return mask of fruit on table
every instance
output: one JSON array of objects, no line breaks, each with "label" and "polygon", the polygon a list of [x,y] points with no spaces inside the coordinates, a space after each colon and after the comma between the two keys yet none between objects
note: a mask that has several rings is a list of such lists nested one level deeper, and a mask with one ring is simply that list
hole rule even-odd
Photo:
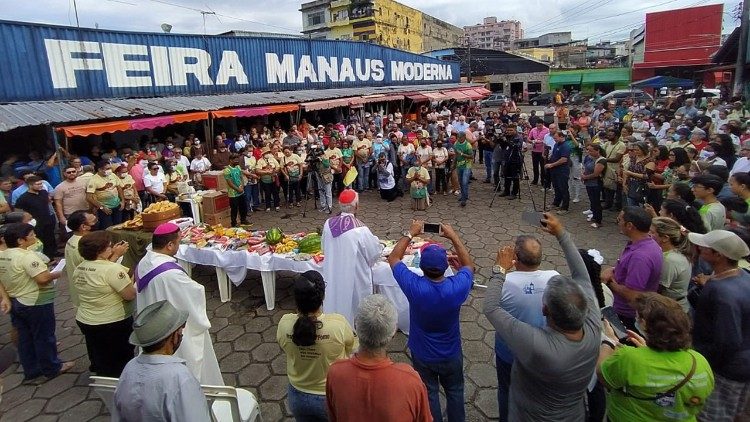
[{"label": "fruit on table", "polygon": [[321,251],[321,236],[316,233],[312,233],[299,240],[298,244],[298,248],[300,253],[316,254]]},{"label": "fruit on table", "polygon": [[275,245],[283,240],[283,237],[284,239],[283,233],[280,228],[276,227],[267,231],[266,236],[266,243],[270,245]]},{"label": "fruit on table", "polygon": [[290,237],[286,236],[281,242],[275,245],[275,253],[289,253],[298,247],[298,243]]},{"label": "fruit on table", "polygon": [[150,205],[145,209],[143,211],[144,214],[156,213],[170,211],[171,211],[176,209],[180,207],[175,203],[168,201],[160,201]]}]

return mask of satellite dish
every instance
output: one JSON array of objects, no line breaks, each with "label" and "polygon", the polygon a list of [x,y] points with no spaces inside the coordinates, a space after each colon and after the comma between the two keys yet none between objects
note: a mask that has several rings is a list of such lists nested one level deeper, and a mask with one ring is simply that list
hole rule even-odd
[{"label": "satellite dish", "polygon": [[162,23],[164,24],[161,24],[161,29],[166,33],[170,33],[172,28],[172,25],[166,23]]}]

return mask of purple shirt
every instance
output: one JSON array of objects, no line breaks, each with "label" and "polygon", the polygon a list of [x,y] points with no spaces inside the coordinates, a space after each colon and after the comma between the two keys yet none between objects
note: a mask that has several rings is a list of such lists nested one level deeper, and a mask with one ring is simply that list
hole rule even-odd
[{"label": "purple shirt", "polygon": [[[628,242],[621,255],[614,269],[614,277],[617,283],[625,286],[633,290],[644,292],[657,292],[662,267],[663,251],[651,236],[635,242]],[[636,312],[622,296],[614,295],[613,307],[619,315],[634,318]]]}]

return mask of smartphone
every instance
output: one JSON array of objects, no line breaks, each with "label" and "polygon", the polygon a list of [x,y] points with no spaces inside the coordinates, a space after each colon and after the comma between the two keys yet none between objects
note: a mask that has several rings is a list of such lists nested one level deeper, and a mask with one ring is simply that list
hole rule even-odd
[{"label": "smartphone", "polygon": [[543,213],[535,211],[524,211],[521,216],[521,220],[526,223],[535,226],[540,225],[546,225],[542,221],[544,218]]},{"label": "smartphone", "polygon": [[441,234],[441,225],[436,223],[424,223],[423,230],[424,233],[430,233]]},{"label": "smartphone", "polygon": [[619,340],[620,339],[627,338],[627,329],[620,319],[612,306],[608,306],[601,309],[602,317],[608,321],[614,330],[615,333]]}]

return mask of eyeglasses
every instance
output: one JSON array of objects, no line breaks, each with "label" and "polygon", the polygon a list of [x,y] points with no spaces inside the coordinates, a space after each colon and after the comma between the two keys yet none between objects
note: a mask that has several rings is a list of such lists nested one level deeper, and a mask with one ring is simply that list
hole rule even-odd
[{"label": "eyeglasses", "polygon": [[69,171],[65,171],[65,174],[74,174],[78,172],[75,170],[71,170]]}]

